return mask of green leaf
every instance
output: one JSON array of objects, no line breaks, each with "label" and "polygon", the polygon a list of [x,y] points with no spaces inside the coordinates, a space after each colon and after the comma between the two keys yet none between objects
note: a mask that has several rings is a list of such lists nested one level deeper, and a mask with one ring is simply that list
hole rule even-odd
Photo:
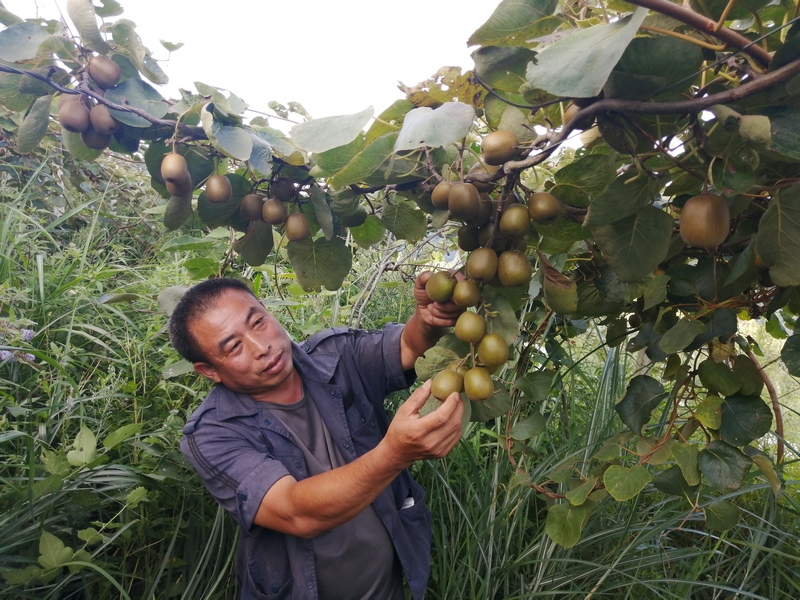
[{"label": "green leaf", "polygon": [[591,231],[603,255],[620,280],[630,282],[642,280],[654,270],[666,257],[674,223],[671,217],[663,211],[653,206],[646,206],[640,211],[608,225],[597,227]]},{"label": "green leaf", "polygon": [[586,516],[586,509],[582,506],[574,506],[568,503],[554,504],[549,510],[547,516],[545,530],[547,534],[553,542],[565,548],[571,548],[579,541]]},{"label": "green leaf", "polygon": [[471,54],[475,64],[474,71],[486,85],[497,91],[503,91],[511,93],[516,93],[526,81],[525,76],[527,65],[536,56],[535,52],[527,48],[512,46],[490,46],[480,48]]},{"label": "green leaf", "polygon": [[52,36],[42,25],[28,22],[21,22],[10,26],[0,32],[0,60],[8,62],[18,62],[32,59],[36,57],[42,44]]},{"label": "green leaf", "polygon": [[248,160],[252,154],[254,142],[252,137],[245,128],[223,124],[217,120],[207,104],[201,111],[201,121],[204,131],[215,148],[228,157],[240,160]]},{"label": "green leaf", "polygon": [[[192,363],[184,359],[181,359],[165,367],[162,372],[162,376],[164,379],[168,379],[180,376],[185,374],[194,372],[194,367]],[[217,265],[216,261],[214,261],[214,265]]]},{"label": "green leaf", "polygon": [[46,449],[43,449],[40,457],[46,471],[52,475],[65,476],[70,472],[70,465],[64,458],[57,454]]},{"label": "green leaf", "polygon": [[643,309],[646,310],[654,306],[661,304],[667,297],[667,285],[671,277],[664,272],[654,276],[647,281],[647,286],[644,292],[644,305]]},{"label": "green leaf", "polygon": [[362,181],[374,173],[393,153],[394,144],[397,138],[397,133],[393,132],[382,136],[378,138],[353,157],[348,164],[328,179],[328,183],[336,190]]},{"label": "green leaf", "polygon": [[83,142],[80,133],[70,132],[62,128],[61,135],[63,145],[72,156],[79,161],[92,162],[102,154],[104,150],[97,150],[88,148]]},{"label": "green leaf", "polygon": [[689,486],[697,486],[700,482],[700,473],[698,467],[699,447],[697,444],[685,443],[677,443],[672,446],[671,451],[682,474],[682,476]]},{"label": "green leaf", "polygon": [[496,291],[488,287],[484,287],[483,301],[486,308],[492,311],[492,315],[487,324],[487,332],[494,333],[502,336],[508,345],[514,344],[519,334],[519,320],[510,302],[500,291]]},{"label": "green leaf", "polygon": [[770,277],[777,286],[784,287],[800,285],[800,184],[778,191],[760,220],[755,242],[762,260],[769,268]]},{"label": "green leaf", "polygon": [[437,108],[421,107],[413,109],[406,116],[394,147],[394,151],[413,150],[426,146],[430,148],[435,148],[458,142],[466,136],[471,128],[476,113],[472,106],[459,102],[446,102]]},{"label": "green leaf", "polygon": [[694,416],[701,424],[710,429],[715,430],[719,429],[721,422],[721,408],[722,400],[719,396],[709,395],[697,405],[694,412]]},{"label": "green leaf", "polygon": [[73,449],[68,452],[66,457],[70,465],[78,467],[87,465],[96,458],[97,441],[93,432],[83,424],[72,445]]},{"label": "green leaf", "polygon": [[720,440],[713,440],[700,453],[698,461],[699,470],[705,477],[709,484],[722,491],[738,489],[753,463],[749,458],[736,448]]},{"label": "green leaf", "polygon": [[318,153],[349,144],[359,136],[368,122],[373,116],[375,109],[371,106],[358,113],[350,115],[328,117],[310,120],[294,126],[290,132],[290,136],[297,146],[309,152]]},{"label": "green leaf", "polygon": [[789,374],[795,377],[800,377],[800,335],[796,335],[788,336],[781,350],[781,358]]},{"label": "green leaf", "polygon": [[734,446],[743,446],[767,434],[771,428],[773,418],[771,408],[758,396],[749,396],[741,394],[735,394],[726,398],[721,407],[722,411],[721,422],[719,432],[722,440]]},{"label": "green leaf", "polygon": [[693,486],[688,484],[683,475],[681,469],[676,465],[673,466],[656,475],[653,481],[654,486],[662,493],[689,498],[693,500],[697,490],[697,485]]},{"label": "green leaf", "polygon": [[606,24],[575,30],[569,35],[553,43],[538,54],[536,61],[528,66],[527,78],[531,88],[544,90],[556,96],[586,98],[598,95],[602,89],[612,70],[617,63],[647,15],[648,10],[644,8],[637,8],[633,15],[611,24]]},{"label": "green leaf", "polygon": [[637,375],[630,380],[628,387],[622,399],[615,405],[615,409],[623,422],[637,435],[641,435],[642,429],[649,421],[653,410],[660,404],[667,395],[659,381],[647,375]]},{"label": "green leaf", "polygon": [[406,201],[395,203],[386,200],[383,205],[381,216],[381,220],[384,226],[399,239],[404,239],[413,242],[418,241],[426,235],[427,217],[413,202]]},{"label": "green leaf", "polygon": [[709,529],[725,531],[735,527],[739,520],[739,508],[733,503],[726,501],[717,501],[704,507],[704,511],[706,520],[706,524]]},{"label": "green leaf", "polygon": [[769,483],[774,496],[778,498],[782,493],[785,482],[776,469],[773,463],[767,454],[760,450],[751,446],[745,446],[743,449],[744,453],[754,462]]},{"label": "green leaf", "polygon": [[734,376],[739,380],[742,385],[739,391],[742,394],[747,395],[760,396],[764,386],[764,382],[758,367],[748,355],[740,354],[734,358],[734,363],[732,369]]},{"label": "green leaf", "polygon": [[741,382],[734,376],[732,371],[729,366],[723,363],[718,363],[709,358],[701,362],[698,367],[698,373],[701,383],[710,390],[717,392],[723,396],[728,396],[737,392],[741,387]]},{"label": "green leaf", "polygon": [[538,412],[534,412],[523,420],[516,422],[511,430],[511,437],[516,440],[526,441],[540,435],[546,431],[547,417]]},{"label": "green leaf", "polygon": [[271,225],[260,220],[251,222],[244,236],[236,243],[235,248],[245,262],[251,266],[260,266],[266,261],[274,245],[273,229]]},{"label": "green leaf", "polygon": [[460,358],[457,353],[452,350],[437,345],[427,350],[422,357],[417,358],[414,367],[418,378],[424,381],[432,378],[441,371],[445,370],[452,361]]},{"label": "green leaf", "polygon": [[[471,421],[478,422],[483,422],[491,420],[506,414],[512,408],[512,401],[506,385],[501,382],[495,381],[493,395],[486,400],[475,402],[469,401],[472,406]],[[466,398],[465,393],[461,396]]]},{"label": "green leaf", "polygon": [[22,80],[22,76],[14,74],[9,74],[0,72],[0,105],[4,106],[12,111],[21,112],[26,110],[36,96],[31,94],[23,93],[20,85]]},{"label": "green leaf", "polygon": [[570,504],[574,506],[579,506],[585,503],[588,496],[594,489],[597,483],[598,479],[597,477],[589,477],[588,479],[576,487],[565,493],[565,497],[569,500]]},{"label": "green leaf", "polygon": [[82,529],[83,530],[78,531],[77,536],[79,539],[85,542],[87,546],[94,545],[103,542],[103,537],[98,530],[93,527]]},{"label": "green leaf", "polygon": [[129,493],[126,498],[126,502],[128,506],[134,508],[146,498],[147,492],[146,488],[142,486],[138,486]]},{"label": "green leaf", "polygon": [[97,0],[101,6],[95,8],[97,15],[104,18],[121,15],[123,11],[122,6],[115,0]]},{"label": "green leaf", "polygon": [[762,111],[770,118],[771,132],[771,150],[776,152],[795,161],[800,159],[800,115],[794,106],[774,106]]},{"label": "green leaf", "polygon": [[525,46],[531,40],[551,33],[558,25],[560,19],[547,19],[556,12],[557,0],[502,0],[496,7],[489,19],[472,34],[467,42],[468,46],[510,45]]},{"label": "green leaf", "polygon": [[[127,79],[113,88],[106,91],[105,98],[113,103],[138,109],[146,113],[155,119],[161,119],[168,112],[169,107],[157,90],[147,83],[138,79]],[[150,121],[134,113],[117,110],[110,110],[111,114],[119,121],[132,127],[145,128],[151,125]]]},{"label": "green leaf", "polygon": [[669,354],[673,354],[682,350],[688,346],[694,339],[698,335],[706,330],[706,325],[700,321],[694,319],[682,318],[662,336],[659,344],[664,353]]},{"label": "green leaf", "polygon": [[102,54],[107,54],[110,48],[101,34],[97,24],[95,9],[91,0],[68,0],[66,8],[70,19],[74,24],[83,46],[96,51]]},{"label": "green leaf", "polygon": [[207,250],[213,247],[219,243],[213,239],[205,238],[198,238],[193,236],[185,235],[169,239],[161,248],[161,251],[168,252],[186,252],[202,250]]},{"label": "green leaf", "polygon": [[[31,583],[42,576],[42,569],[34,565],[30,565],[22,569],[0,568],[0,573],[8,586],[24,586]],[[0,15],[2,15],[3,9],[0,9]]]},{"label": "green leaf", "polygon": [[188,289],[188,286],[182,285],[172,286],[166,288],[159,293],[157,297],[159,308],[169,317],[180,300]]},{"label": "green leaf", "polygon": [[330,240],[334,237],[333,220],[333,215],[328,200],[327,194],[317,185],[313,185],[310,189],[310,196],[316,220],[326,239]]},{"label": "green leaf", "polygon": [[543,371],[530,372],[516,380],[513,384],[530,400],[536,402],[543,402],[548,399],[553,384],[554,374]]},{"label": "green leaf", "polygon": [[[557,185],[569,185],[578,188],[583,195],[590,196],[595,196],[602,193],[615,179],[615,163],[614,156],[610,154],[597,154],[593,155],[586,155],[575,160],[560,168],[554,175]],[[583,204],[572,204],[569,198],[559,196],[554,192],[561,201],[574,206],[583,206]]]},{"label": "green leaf", "polygon": [[370,214],[362,225],[350,228],[351,235],[356,244],[363,248],[367,248],[384,240],[386,228],[383,223],[377,216]]},{"label": "green leaf", "polygon": [[643,461],[647,455],[646,463],[650,465],[658,466],[663,464],[672,458],[672,447],[675,443],[674,439],[669,437],[665,439],[660,439],[656,437],[640,437],[637,441],[637,454],[641,456]]},{"label": "green leaf", "polygon": [[47,95],[37,98],[33,105],[20,126],[17,136],[17,142],[19,151],[26,154],[36,148],[46,133],[48,128],[52,96]]},{"label": "green leaf", "polygon": [[248,129],[247,132],[251,139],[252,147],[251,153],[248,162],[253,169],[266,178],[272,173],[273,157],[272,148],[268,142],[259,134]]},{"label": "green leaf", "polygon": [[651,204],[658,193],[659,187],[659,181],[646,176],[639,175],[635,170],[633,174],[626,173],[612,181],[604,191],[594,198],[589,207],[583,226],[590,228],[610,224],[623,218],[636,213],[642,208]]},{"label": "green leaf", "polygon": [[111,449],[134,436],[141,430],[142,424],[138,423],[130,423],[120,427],[108,435],[103,441],[103,446],[107,449]]},{"label": "green leaf", "polygon": [[46,569],[52,569],[61,567],[71,560],[74,554],[72,549],[68,547],[58,538],[45,530],[43,530],[39,540],[39,554],[38,561],[41,566]]},{"label": "green leaf", "polygon": [[153,83],[161,85],[168,83],[169,79],[156,61],[152,57],[149,51],[143,44],[135,29],[135,23],[126,19],[119,19],[111,25],[112,38],[117,47],[117,51],[123,51],[139,71]]},{"label": "green leaf", "polygon": [[611,465],[604,473],[603,478],[605,486],[610,495],[616,500],[620,502],[633,498],[646,487],[646,485],[652,481],[652,477],[646,467],[638,465],[629,468],[618,465]]},{"label": "green leaf", "polygon": [[316,240],[306,240],[287,243],[288,256],[298,278],[298,282],[306,292],[320,291],[323,286],[329,290],[336,290],[340,288],[352,265],[352,253],[341,239],[335,238],[329,241],[321,238]]}]

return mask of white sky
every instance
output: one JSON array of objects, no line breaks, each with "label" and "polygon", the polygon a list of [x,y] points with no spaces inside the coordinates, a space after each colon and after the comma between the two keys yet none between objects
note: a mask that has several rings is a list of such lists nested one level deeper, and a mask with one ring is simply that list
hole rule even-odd
[{"label": "white sky", "polygon": [[[465,40],[490,17],[499,0],[406,0],[387,4],[372,0],[227,0],[217,1],[165,0],[119,0],[125,11],[121,17],[135,21],[139,35],[170,78],[170,84],[159,89],[165,97],[176,97],[179,86],[194,91],[193,80],[233,91],[255,109],[266,109],[268,101],[299,101],[313,117],[352,114],[372,105],[376,115],[403,94],[396,88],[398,80],[410,86],[430,77],[442,66],[459,66],[465,71],[473,66]],[[24,18],[34,17],[57,18],[59,5],[66,16],[66,0],[1,0],[7,9]],[[186,44],[169,58],[159,40]]]}]

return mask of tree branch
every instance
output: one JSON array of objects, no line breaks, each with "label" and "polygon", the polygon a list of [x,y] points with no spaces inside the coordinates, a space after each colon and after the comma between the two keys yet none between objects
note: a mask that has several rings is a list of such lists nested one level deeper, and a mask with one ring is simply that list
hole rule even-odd
[{"label": "tree branch", "polygon": [[780,404],[776,390],[771,380],[753,352],[748,349],[747,354],[756,366],[761,377],[768,391],[770,397],[775,418],[775,431],[777,436],[776,457],[776,464],[783,462],[784,454],[784,426]]},{"label": "tree branch", "polygon": [[734,31],[724,27],[717,28],[716,22],[682,5],[673,3],[668,0],[627,0],[631,4],[646,8],[668,16],[711,36],[715,37],[726,44],[743,52],[763,66],[767,66],[771,61],[771,57],[768,52],[744,36]]}]

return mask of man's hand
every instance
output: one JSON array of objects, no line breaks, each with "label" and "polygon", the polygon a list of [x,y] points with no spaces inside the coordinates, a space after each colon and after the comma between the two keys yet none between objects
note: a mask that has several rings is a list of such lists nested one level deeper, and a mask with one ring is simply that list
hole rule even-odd
[{"label": "man's hand", "polygon": [[[417,305],[417,309],[423,321],[428,325],[435,327],[452,327],[460,315],[465,309],[457,305],[451,300],[444,303],[434,302],[428,295],[426,291],[426,283],[434,273],[430,271],[424,271],[418,275],[415,281],[413,292],[414,298]],[[455,272],[455,277],[459,280],[464,278],[461,274]]]}]

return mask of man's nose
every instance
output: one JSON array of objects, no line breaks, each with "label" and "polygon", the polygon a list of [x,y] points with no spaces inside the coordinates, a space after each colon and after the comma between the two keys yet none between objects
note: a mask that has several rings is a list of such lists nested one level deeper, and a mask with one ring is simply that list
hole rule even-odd
[{"label": "man's nose", "polygon": [[261,356],[269,354],[271,347],[271,341],[266,337],[262,335],[258,335],[257,333],[251,333],[249,337],[249,341],[251,348],[256,356]]}]

